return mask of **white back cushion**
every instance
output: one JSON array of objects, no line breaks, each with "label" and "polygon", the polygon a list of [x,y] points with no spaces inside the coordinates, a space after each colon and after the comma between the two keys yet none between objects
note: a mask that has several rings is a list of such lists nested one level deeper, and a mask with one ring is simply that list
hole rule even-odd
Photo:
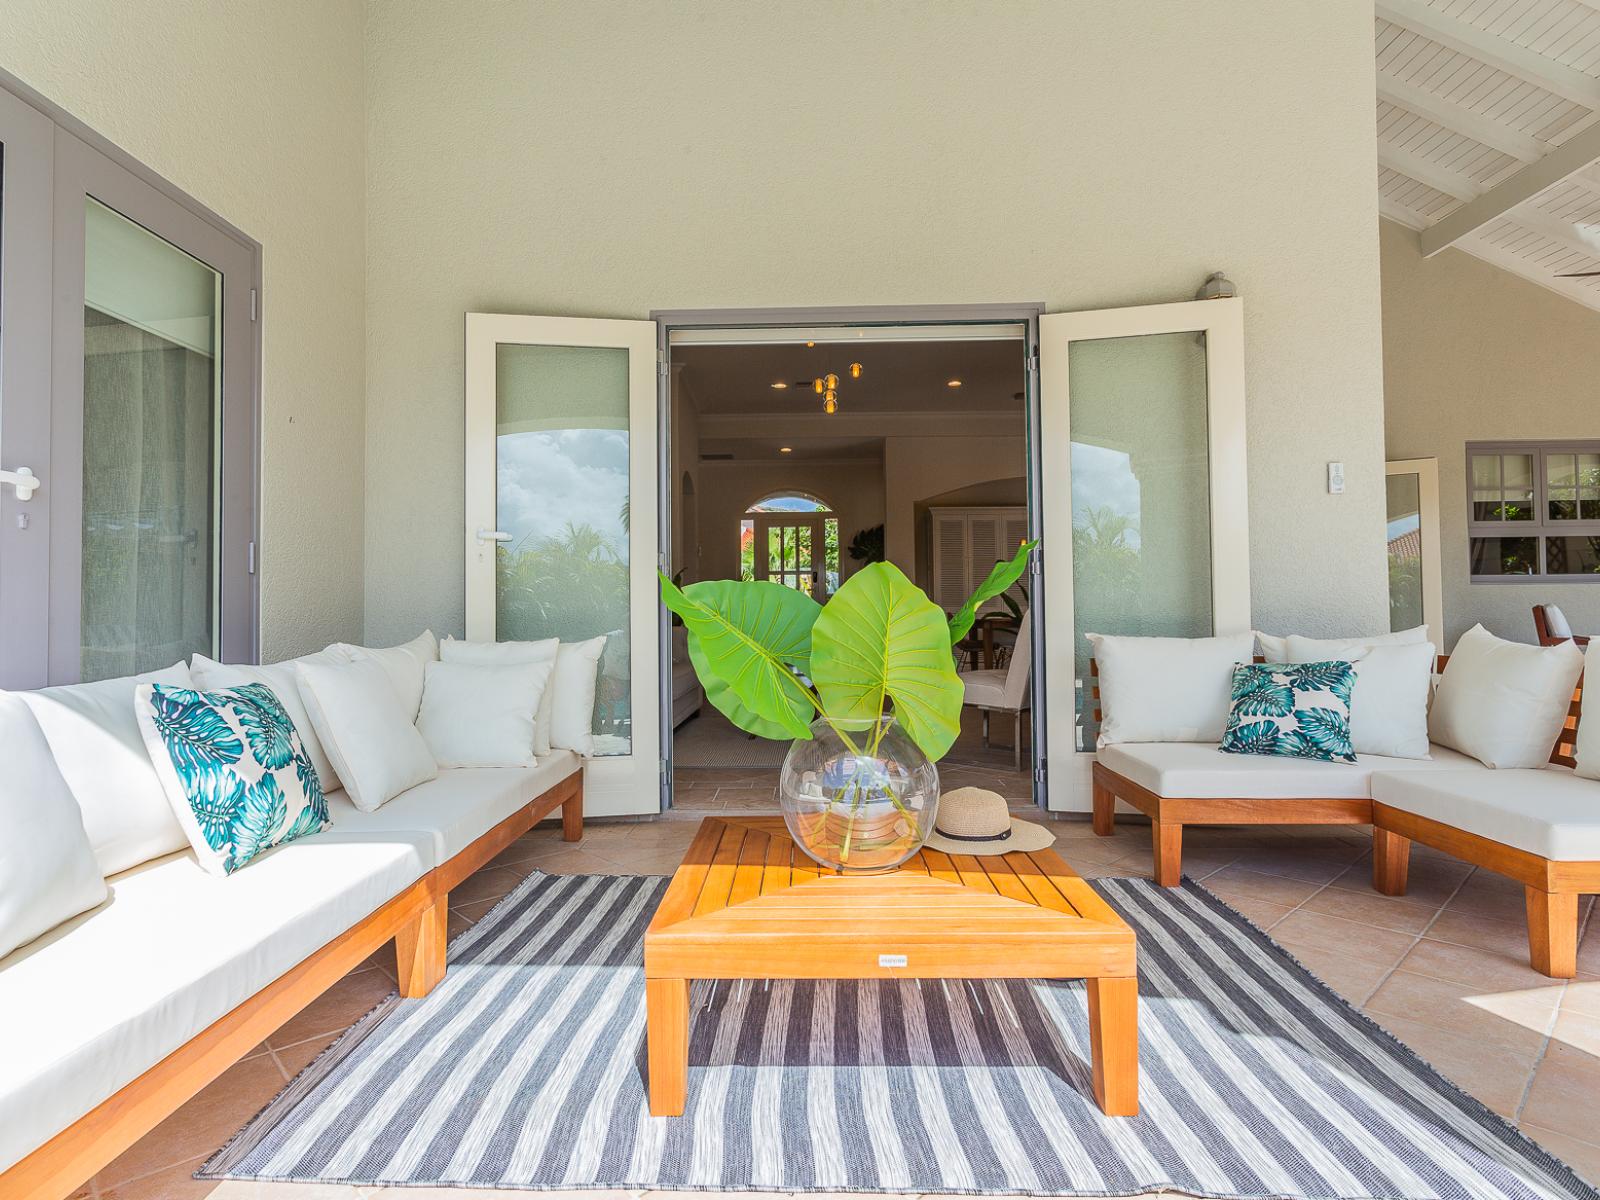
[{"label": "white back cushion", "polygon": [[1350,712],[1352,748],[1358,753],[1403,758],[1429,758],[1428,707],[1436,656],[1432,643],[1372,645],[1362,641],[1338,642],[1290,636],[1287,640],[1288,663],[1347,661],[1354,664],[1357,674],[1351,697]]},{"label": "white back cushion", "polygon": [[139,683],[158,683],[181,687],[191,686],[190,670],[181,662],[161,671],[82,684],[60,686],[19,694],[40,725],[61,774],[81,810],[83,824],[102,876],[108,876],[187,847],[187,840],[166,799],[161,782],[145,750],[134,708],[134,692]]},{"label": "white back cushion", "polygon": [[586,756],[594,753],[593,718],[599,661],[608,639],[603,635],[581,642],[560,644],[552,677],[541,700],[535,731],[535,754],[547,754],[554,748],[566,748]]},{"label": "white back cushion", "polygon": [[411,719],[402,709],[391,676],[377,660],[365,658],[344,662],[297,662],[296,671],[310,717],[351,802],[362,811],[372,812],[399,793],[437,776],[437,765]]},{"label": "white back cushion", "polygon": [[482,665],[445,661],[427,664],[425,687],[417,727],[440,767],[527,767],[535,764],[533,741],[538,705],[554,667],[554,655],[537,662],[505,665]]},{"label": "white back cushion", "polygon": [[1429,723],[1432,740],[1470,755],[1494,768],[1537,768],[1547,763],[1568,711],[1585,655],[1570,641],[1546,648],[1503,640],[1490,633],[1480,624],[1463,634],[1453,650],[1434,697]]},{"label": "white back cushion", "polygon": [[[1600,780],[1600,638],[1589,642],[1586,652],[1584,674],[1585,702],[1579,719],[1576,742],[1576,772],[1584,777]],[[1591,702],[1588,692],[1590,686],[1596,687],[1595,697]]]},{"label": "white back cushion", "polygon": [[420,708],[424,685],[426,663],[439,660],[438,641],[429,629],[408,643],[378,650],[346,643],[335,644],[331,649],[355,660],[365,659],[376,663],[384,670],[399,701],[401,710],[408,722],[415,722]]},{"label": "white back cushion", "polygon": [[[1420,626],[1404,631],[1342,639],[1321,639],[1301,638],[1302,643],[1329,649],[1326,655],[1300,661],[1332,661],[1340,657],[1334,648],[1357,644],[1368,646],[1417,644],[1429,641],[1427,626]],[[1255,635],[1262,658],[1269,663],[1287,663],[1293,661],[1287,657],[1289,636],[1278,637],[1257,631]]]},{"label": "white back cushion", "polygon": [[554,663],[560,643],[556,638],[531,641],[475,642],[460,640],[450,637],[439,643],[439,657],[441,661],[481,666],[500,666],[544,662]]},{"label": "white back cushion", "polygon": [[108,889],[93,851],[77,802],[57,767],[49,745],[29,706],[13,694],[0,693],[0,764],[4,764],[4,776],[0,780],[0,958],[74,916],[103,902]]},{"label": "white back cushion", "polygon": [[1220,739],[1228,717],[1234,665],[1251,661],[1255,634],[1247,633],[1207,638],[1124,637],[1087,633],[1098,668],[1102,714],[1099,744],[1110,745],[1122,742],[1214,742]]},{"label": "white back cushion", "polygon": [[1559,638],[1570,638],[1574,635],[1569,621],[1561,608],[1555,605],[1545,605],[1545,613],[1547,630],[1551,636]]},{"label": "white back cushion", "polygon": [[221,664],[197,653],[192,660],[191,670],[197,690],[210,692],[251,683],[263,683],[272,690],[292,722],[313,765],[324,794],[343,786],[318,736],[301,693],[295,667],[296,662],[334,662],[347,661],[343,653],[331,648],[303,658],[269,665]]}]

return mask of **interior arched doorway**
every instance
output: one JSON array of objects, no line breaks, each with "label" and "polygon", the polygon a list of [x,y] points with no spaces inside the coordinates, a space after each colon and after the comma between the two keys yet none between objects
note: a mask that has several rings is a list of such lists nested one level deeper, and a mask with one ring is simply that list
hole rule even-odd
[{"label": "interior arched doorway", "polygon": [[832,505],[818,495],[792,489],[787,489],[762,496],[748,506],[740,522],[740,578],[775,582],[801,590],[821,601],[838,589],[840,579],[839,524]]}]

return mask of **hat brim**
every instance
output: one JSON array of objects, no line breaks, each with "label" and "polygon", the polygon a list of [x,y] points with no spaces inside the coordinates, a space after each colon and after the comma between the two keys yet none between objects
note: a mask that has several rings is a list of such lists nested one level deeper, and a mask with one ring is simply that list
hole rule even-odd
[{"label": "hat brim", "polygon": [[1042,825],[1013,818],[1009,837],[979,841],[961,840],[945,837],[936,830],[927,837],[923,847],[957,855],[975,855],[986,856],[1042,850],[1053,844],[1056,839],[1054,833]]}]

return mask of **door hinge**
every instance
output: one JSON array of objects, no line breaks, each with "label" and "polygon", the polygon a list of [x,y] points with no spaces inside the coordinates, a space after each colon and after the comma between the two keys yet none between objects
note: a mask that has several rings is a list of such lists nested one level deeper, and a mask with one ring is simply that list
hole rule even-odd
[{"label": "door hinge", "polygon": [[247,573],[253,576],[256,572],[256,545],[253,540],[247,543]]},{"label": "door hinge", "polygon": [[1039,357],[1037,353],[1032,353],[1027,360],[1027,370],[1029,374],[1037,374],[1039,367]]},{"label": "door hinge", "polygon": [[1040,551],[1036,548],[1029,562],[1029,575],[1037,577],[1042,574],[1041,558]]},{"label": "door hinge", "polygon": [[250,321],[255,322],[258,318],[258,296],[257,289],[251,288],[249,293],[250,309]]},{"label": "door hinge", "polygon": [[1042,786],[1047,782],[1047,759],[1041,759],[1035,769],[1034,774],[1035,781]]}]

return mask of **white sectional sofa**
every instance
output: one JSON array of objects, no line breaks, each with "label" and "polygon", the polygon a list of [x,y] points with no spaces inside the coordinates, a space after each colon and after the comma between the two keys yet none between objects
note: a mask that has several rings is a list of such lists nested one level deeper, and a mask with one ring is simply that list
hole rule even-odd
[{"label": "white sectional sofa", "polygon": [[[105,900],[0,959],[0,1197],[65,1196],[361,961],[395,938],[402,994],[423,995],[442,977],[448,895],[461,881],[559,806],[567,840],[582,837],[583,761],[571,750],[555,749],[531,767],[449,768],[370,812],[359,811],[340,790],[327,794],[331,823],[322,832],[273,848],[228,877],[206,872],[190,850],[164,854],[109,876]],[[8,777],[4,784],[25,789],[30,781]]]}]

